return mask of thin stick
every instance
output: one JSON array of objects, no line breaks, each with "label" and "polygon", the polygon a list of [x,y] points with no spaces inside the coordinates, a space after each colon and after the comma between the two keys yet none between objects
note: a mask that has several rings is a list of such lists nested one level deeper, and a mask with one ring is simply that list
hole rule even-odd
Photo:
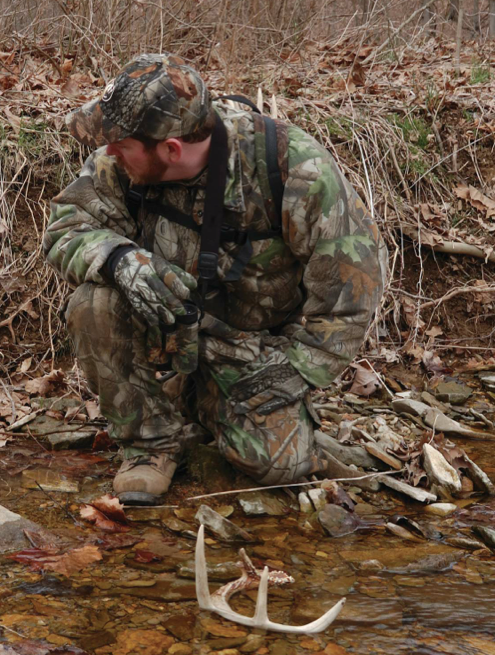
[{"label": "thin stick", "polygon": [[361,65],[367,64],[386,48],[393,39],[410,23],[420,14],[426,9],[432,5],[437,0],[430,0],[415,11],[395,30],[392,33],[375,51],[365,58]]},{"label": "thin stick", "polygon": [[83,524],[75,518],[75,516],[66,508],[65,508],[52,496],[40,485],[38,481],[36,481],[36,484],[41,491],[60,509],[73,521],[76,526],[82,526]]},{"label": "thin stick", "polygon": [[[318,480],[314,481],[309,481],[300,483],[296,483],[250,488],[218,492],[186,498],[185,501],[193,501],[213,497],[235,494],[268,490],[307,486],[312,485],[321,485],[324,480]],[[387,475],[393,475],[404,471],[405,469],[374,473],[358,477],[346,478],[333,478],[331,482],[350,482],[374,478],[378,476]]]}]

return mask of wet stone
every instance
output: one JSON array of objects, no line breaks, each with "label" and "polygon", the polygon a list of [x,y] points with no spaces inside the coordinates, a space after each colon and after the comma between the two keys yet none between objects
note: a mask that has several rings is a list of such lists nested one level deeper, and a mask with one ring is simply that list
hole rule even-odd
[{"label": "wet stone", "polygon": [[199,524],[202,524],[220,538],[226,541],[232,541],[241,540],[250,542],[255,540],[252,536],[244,530],[229,520],[223,517],[207,505],[201,505],[195,517]]},{"label": "wet stone", "polygon": [[48,435],[48,440],[54,450],[77,449],[82,449],[91,447],[96,433],[95,429],[89,430],[80,430],[66,431],[55,434]]},{"label": "wet stone", "polygon": [[327,504],[324,509],[319,512],[318,517],[320,523],[328,534],[333,537],[339,537],[353,532],[361,526],[361,522],[357,516],[341,507],[337,505],[333,505]]},{"label": "wet stone", "polygon": [[454,382],[440,382],[434,391],[435,397],[441,401],[450,403],[454,405],[460,405],[467,401],[467,400],[472,394],[472,390],[467,386]]},{"label": "wet stone", "polygon": [[261,515],[265,514],[275,516],[283,516],[289,511],[287,505],[273,494],[263,491],[257,491],[259,492],[254,492],[239,494],[238,501],[244,512],[247,516],[256,515]]},{"label": "wet stone", "polygon": [[231,648],[244,645],[247,640],[247,636],[245,637],[230,637],[232,638],[225,637],[221,637],[214,639],[208,640],[208,644],[212,649],[218,650],[227,648]]},{"label": "wet stone", "polygon": [[86,636],[79,640],[79,646],[85,650],[94,650],[101,647],[109,645],[115,642],[116,640],[115,634],[113,632],[106,630],[102,630],[95,633]]},{"label": "wet stone", "polygon": [[295,647],[288,644],[286,640],[276,639],[270,646],[269,651],[271,655],[296,655],[297,652]]},{"label": "wet stone", "polygon": [[191,655],[193,652],[192,648],[186,644],[175,643],[168,649],[167,653],[170,655]]},{"label": "wet stone", "polygon": [[0,505],[0,553],[3,553],[16,550],[21,550],[31,546],[24,533],[25,530],[37,533],[42,533],[45,538],[49,540],[51,535],[39,525],[15,513]]},{"label": "wet stone", "polygon": [[447,516],[452,513],[458,509],[456,505],[451,503],[433,503],[433,504],[426,506],[424,510],[427,513],[440,516]]},{"label": "wet stone", "polygon": [[247,637],[245,644],[240,647],[239,650],[242,653],[252,653],[256,651],[263,646],[265,642],[265,638],[263,635],[249,634]]},{"label": "wet stone", "polygon": [[176,614],[166,619],[162,624],[168,631],[178,639],[186,641],[190,639],[193,635],[194,628],[196,623],[196,618],[194,614],[190,613],[184,613],[180,614]]},{"label": "wet stone", "polygon": [[69,479],[56,471],[49,469],[27,469],[22,472],[22,487],[25,489],[37,489],[41,486],[43,490],[51,492],[79,493],[79,484]]}]

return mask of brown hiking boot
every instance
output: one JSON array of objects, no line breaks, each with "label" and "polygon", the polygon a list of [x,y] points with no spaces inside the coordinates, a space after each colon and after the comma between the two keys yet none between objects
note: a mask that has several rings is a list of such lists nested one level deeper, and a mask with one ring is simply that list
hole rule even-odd
[{"label": "brown hiking boot", "polygon": [[164,495],[169,487],[178,464],[164,453],[150,454],[140,455],[124,460],[113,482],[113,489],[121,503],[128,505],[157,505],[161,503]]}]

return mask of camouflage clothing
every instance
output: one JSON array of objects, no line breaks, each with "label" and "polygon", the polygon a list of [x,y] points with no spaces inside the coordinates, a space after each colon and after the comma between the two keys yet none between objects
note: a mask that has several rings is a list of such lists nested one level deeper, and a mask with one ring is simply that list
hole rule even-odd
[{"label": "camouflage clothing", "polygon": [[[307,397],[309,386],[327,387],[349,363],[357,352],[382,293],[386,251],[375,226],[361,201],[339,171],[329,152],[301,130],[290,125],[287,129],[288,142],[279,139],[280,159],[288,158],[288,172],[284,189],[281,236],[250,242],[247,263],[239,268],[239,252],[246,246],[224,242],[219,249],[218,287],[207,295],[206,309],[210,317],[202,323],[199,342],[199,366],[195,376],[200,422],[214,434],[224,455],[253,476],[266,482],[269,468],[279,459],[284,480],[322,468],[321,456],[313,443],[311,409]],[[178,348],[176,336],[168,337],[164,354],[157,331],[143,326],[134,315],[132,336],[128,317],[121,326],[116,316],[128,316],[131,309],[110,311],[96,296],[110,291],[101,269],[113,251],[122,246],[137,245],[196,277],[200,234],[151,212],[133,222],[124,203],[128,180],[117,169],[113,158],[100,149],[89,157],[79,178],[55,198],[43,248],[49,261],[73,286],[80,286],[70,308],[73,335],[84,370],[97,389],[116,438],[159,448],[183,448],[179,444],[183,420],[168,399],[162,398],[148,361],[162,361]],[[224,222],[240,230],[268,231],[271,226],[262,190],[267,184],[264,168],[258,164],[256,142],[264,136],[254,129],[253,115],[218,102],[213,104],[227,128],[230,152],[224,206]],[[176,207],[201,225],[204,205],[206,172],[194,179],[150,186],[147,198]],[[74,319],[74,304],[82,303],[88,313],[93,316],[94,330],[103,332],[98,344],[81,345],[84,338],[78,331],[90,321]],[[115,334],[116,343],[132,340],[131,354],[124,357],[123,346],[112,345]],[[112,295],[111,307],[120,305]]]},{"label": "camouflage clothing", "polygon": [[69,331],[73,338],[78,356],[92,390],[99,394],[101,410],[110,422],[109,433],[123,444],[127,457],[145,452],[162,451],[178,461],[185,450],[196,442],[198,431],[194,423],[184,428],[185,419],[199,422],[214,436],[220,451],[234,466],[264,484],[277,484],[325,470],[327,461],[314,443],[309,387],[293,368],[283,353],[290,341],[283,337],[273,337],[267,332],[241,332],[208,315],[203,319],[199,341],[199,367],[189,376],[176,376],[170,384],[161,385],[157,380],[145,339],[147,327],[114,287],[86,283],[80,286],[71,297],[67,314]]}]

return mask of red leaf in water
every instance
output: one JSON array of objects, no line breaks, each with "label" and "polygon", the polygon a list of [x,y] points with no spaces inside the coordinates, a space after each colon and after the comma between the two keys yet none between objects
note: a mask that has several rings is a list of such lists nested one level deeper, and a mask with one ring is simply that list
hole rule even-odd
[{"label": "red leaf in water", "polygon": [[132,546],[142,541],[142,537],[127,534],[117,533],[107,534],[97,539],[95,543],[100,549],[109,550]]},{"label": "red leaf in water", "polygon": [[141,563],[148,563],[162,561],[164,557],[161,557],[150,551],[142,550],[136,550],[134,560]]},{"label": "red leaf in water", "polygon": [[92,544],[78,548],[69,550],[65,553],[61,553],[56,549],[39,549],[35,548],[17,552],[7,556],[9,558],[22,563],[28,564],[32,570],[50,570],[68,576],[83,569],[91,563],[101,560],[102,556],[98,548]]},{"label": "red leaf in water", "polygon": [[84,505],[80,510],[80,516],[88,521],[93,523],[101,529],[110,532],[127,532],[130,528],[127,523],[126,517],[119,500],[108,493],[102,497],[94,501],[90,504]]}]

